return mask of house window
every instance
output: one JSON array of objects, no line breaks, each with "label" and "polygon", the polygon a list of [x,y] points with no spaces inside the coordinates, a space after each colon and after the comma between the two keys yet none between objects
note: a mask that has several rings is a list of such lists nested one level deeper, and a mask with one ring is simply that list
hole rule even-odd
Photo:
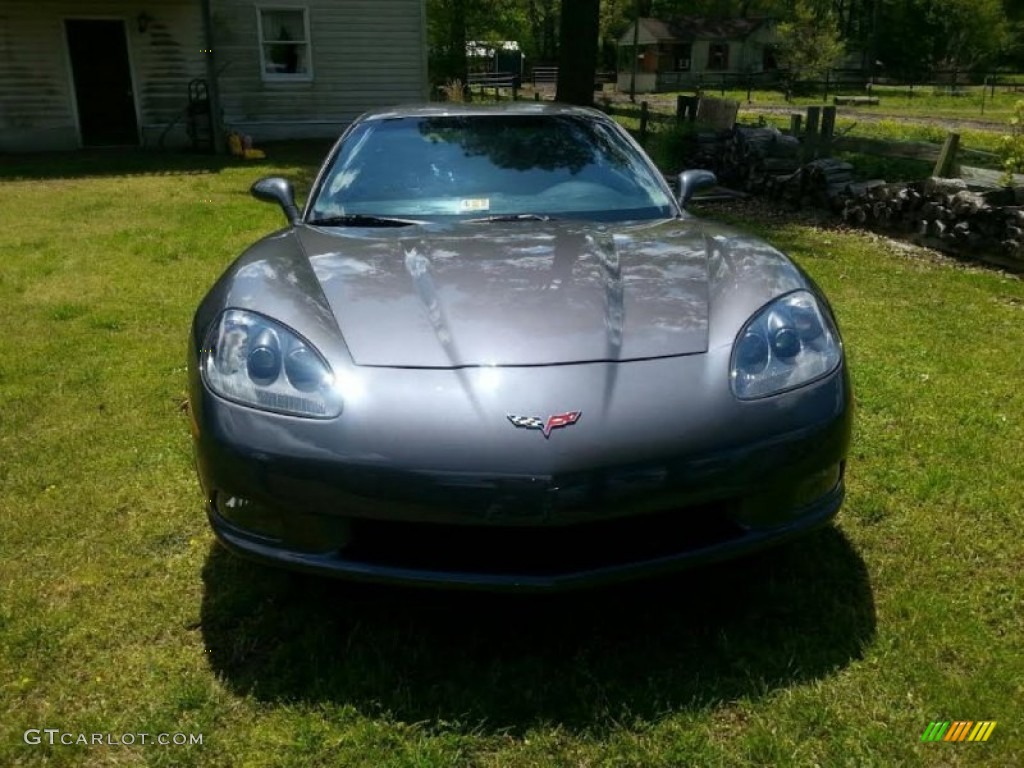
[{"label": "house window", "polygon": [[708,70],[724,70],[728,69],[729,61],[729,47],[727,43],[712,43],[709,45]]},{"label": "house window", "polygon": [[691,44],[679,44],[674,47],[674,69],[677,71],[689,71],[691,68],[691,55],[692,49]]},{"label": "house window", "polygon": [[261,8],[257,10],[262,74],[264,80],[311,80],[312,76],[308,9],[302,8]]}]

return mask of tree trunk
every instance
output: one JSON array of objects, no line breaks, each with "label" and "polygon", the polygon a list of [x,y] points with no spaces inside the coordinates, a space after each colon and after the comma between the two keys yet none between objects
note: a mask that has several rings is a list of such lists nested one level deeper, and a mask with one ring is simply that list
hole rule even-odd
[{"label": "tree trunk", "polygon": [[450,9],[451,14],[450,19],[448,41],[447,73],[449,78],[453,80],[459,80],[465,86],[467,79],[466,38],[466,0],[451,0]]},{"label": "tree trunk", "polygon": [[555,56],[555,34],[556,10],[554,0],[529,0],[527,8],[527,15],[536,53],[534,55],[538,62],[542,62],[547,65],[554,62]]},{"label": "tree trunk", "polygon": [[565,103],[589,106],[593,103],[594,82],[598,49],[600,0],[563,0],[561,16],[559,61],[556,100]]}]

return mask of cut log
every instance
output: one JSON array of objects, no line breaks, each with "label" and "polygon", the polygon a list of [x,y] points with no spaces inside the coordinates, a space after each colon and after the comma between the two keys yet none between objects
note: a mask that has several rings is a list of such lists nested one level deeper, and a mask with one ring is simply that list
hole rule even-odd
[{"label": "cut log", "polygon": [[835,96],[833,101],[835,105],[864,106],[878,105],[880,102],[878,96]]}]

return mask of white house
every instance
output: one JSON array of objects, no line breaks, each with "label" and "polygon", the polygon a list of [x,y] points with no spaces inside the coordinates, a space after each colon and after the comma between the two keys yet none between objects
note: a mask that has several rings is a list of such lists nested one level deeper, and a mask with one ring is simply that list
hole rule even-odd
[{"label": "white house", "polygon": [[209,94],[222,113],[225,126],[261,139],[335,136],[356,116],[370,107],[425,100],[427,93],[427,62],[425,0],[0,0],[0,152],[79,148],[87,146],[181,144],[188,142],[190,83],[194,98]]}]

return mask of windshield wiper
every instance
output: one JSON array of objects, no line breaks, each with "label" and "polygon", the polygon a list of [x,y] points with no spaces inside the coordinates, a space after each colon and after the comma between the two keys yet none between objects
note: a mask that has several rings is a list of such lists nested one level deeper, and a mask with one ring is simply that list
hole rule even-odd
[{"label": "windshield wiper", "polygon": [[421,224],[420,221],[378,216],[366,214],[352,213],[313,219],[306,223],[315,226],[341,226],[364,227],[400,227]]},{"label": "windshield wiper", "polygon": [[526,213],[520,213],[518,214],[501,214],[467,220],[467,223],[484,223],[505,222],[528,221],[552,221],[555,217],[540,214]]}]

